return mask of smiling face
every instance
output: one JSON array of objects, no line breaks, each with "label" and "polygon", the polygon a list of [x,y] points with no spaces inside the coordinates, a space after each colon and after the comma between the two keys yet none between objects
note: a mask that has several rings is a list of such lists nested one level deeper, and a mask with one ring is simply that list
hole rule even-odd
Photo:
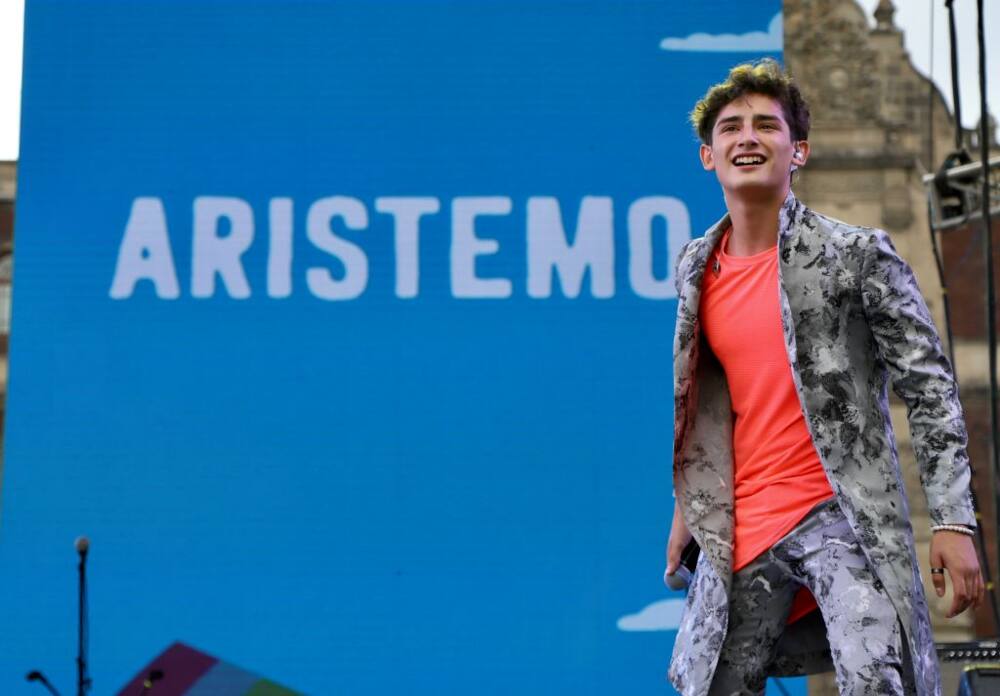
[{"label": "smiling face", "polygon": [[727,196],[731,195],[754,198],[784,198],[790,186],[790,174],[794,167],[803,166],[808,156],[809,146],[806,140],[794,141],[780,102],[775,99],[758,94],[745,94],[721,108],[711,132],[711,143],[701,145],[700,155],[704,168],[715,172]]}]

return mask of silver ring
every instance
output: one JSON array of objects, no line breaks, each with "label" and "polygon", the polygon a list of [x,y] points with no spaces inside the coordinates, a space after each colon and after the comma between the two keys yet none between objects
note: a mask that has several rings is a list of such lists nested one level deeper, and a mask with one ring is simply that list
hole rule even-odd
[{"label": "silver ring", "polygon": [[946,569],[942,568],[938,568],[932,567],[930,569],[930,573],[933,575],[943,575]]}]

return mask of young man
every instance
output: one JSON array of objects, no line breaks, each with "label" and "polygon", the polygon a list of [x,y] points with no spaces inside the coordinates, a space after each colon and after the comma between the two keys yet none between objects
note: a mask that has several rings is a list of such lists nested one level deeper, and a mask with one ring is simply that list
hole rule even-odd
[{"label": "young man", "polygon": [[678,312],[674,351],[675,397],[674,518],[667,549],[667,571],[673,573],[692,534],[702,550],[669,671],[672,683],[684,696],[763,694],[766,676],[835,670],[841,694],[940,694],[939,674],[887,404],[887,380],[908,406],[909,425],[933,527],[929,568],[939,597],[949,577],[954,595],[950,617],[982,601],[984,590],[972,537],[975,520],[970,500],[965,428],[950,368],[910,268],[895,251],[885,231],[848,225],[808,210],[790,191],[792,172],[808,160],[809,111],[797,87],[773,60],[733,68],[726,82],[713,86],[692,112],[704,168],[717,174],[729,214],[680,252],[677,270]]}]

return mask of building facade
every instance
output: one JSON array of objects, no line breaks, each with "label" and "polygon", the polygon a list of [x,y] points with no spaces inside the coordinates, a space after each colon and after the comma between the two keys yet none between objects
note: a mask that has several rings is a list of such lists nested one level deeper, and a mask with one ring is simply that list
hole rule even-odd
[{"label": "building facade", "polygon": [[[810,160],[794,187],[799,197],[817,211],[857,224],[885,229],[904,258],[912,265],[941,334],[947,337],[941,275],[936,262],[923,175],[935,171],[955,147],[954,121],[938,88],[914,68],[904,47],[902,32],[893,24],[895,8],[890,0],[881,0],[871,21],[854,0],[784,0],[785,62],[809,101],[813,118]],[[992,470],[989,459],[987,355],[982,328],[985,315],[983,284],[967,293],[969,301],[950,303],[951,326],[979,326],[979,333],[969,328],[951,342],[970,434],[970,456],[974,470],[974,485],[989,549],[997,549]],[[937,641],[955,641],[997,635],[989,607],[949,620],[944,617],[951,600],[936,598],[927,573],[930,534],[927,510],[910,444],[905,405],[893,397],[891,409],[912,510],[914,529]],[[983,272],[982,258],[974,251],[970,258],[966,241],[944,231],[935,238],[944,251],[944,286],[966,283]],[[836,694],[832,677],[823,676],[810,680],[811,694]],[[995,552],[989,560],[992,578],[997,577]],[[971,133],[962,134],[967,148],[975,141]]]},{"label": "building facade", "polygon": [[16,162],[0,162],[0,480],[2,480],[2,447],[3,439],[2,434],[6,400],[8,344],[10,321],[14,210],[14,204],[16,193]]}]

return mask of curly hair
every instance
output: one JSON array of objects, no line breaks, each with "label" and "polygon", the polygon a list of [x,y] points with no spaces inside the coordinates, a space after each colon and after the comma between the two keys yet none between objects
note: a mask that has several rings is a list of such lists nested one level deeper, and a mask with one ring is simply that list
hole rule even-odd
[{"label": "curly hair", "polygon": [[703,143],[711,145],[712,131],[719,113],[724,107],[740,97],[750,94],[759,94],[776,99],[781,104],[793,140],[807,140],[810,123],[809,108],[796,84],[774,59],[766,58],[754,63],[739,64],[731,69],[726,80],[711,87],[690,113],[690,120],[698,136]]}]

